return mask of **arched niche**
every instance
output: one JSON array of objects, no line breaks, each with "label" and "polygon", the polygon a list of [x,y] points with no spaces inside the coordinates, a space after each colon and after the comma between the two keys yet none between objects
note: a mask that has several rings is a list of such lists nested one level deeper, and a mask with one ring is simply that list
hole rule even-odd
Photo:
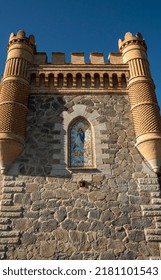
[{"label": "arched niche", "polygon": [[69,125],[68,130],[68,164],[69,168],[78,168],[76,169],[82,168],[86,169],[91,168],[95,168],[95,150],[94,145],[93,128],[91,124],[83,117],[78,117],[71,121]]}]

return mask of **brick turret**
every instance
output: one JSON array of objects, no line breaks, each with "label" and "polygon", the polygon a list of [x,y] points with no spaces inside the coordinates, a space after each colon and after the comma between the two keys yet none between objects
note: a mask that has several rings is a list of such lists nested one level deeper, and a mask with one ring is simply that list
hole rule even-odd
[{"label": "brick turret", "polygon": [[12,32],[9,39],[7,60],[1,85],[0,104],[0,169],[3,174],[10,165],[18,156],[22,151],[24,147],[24,141],[26,125],[26,119],[27,109],[29,90],[29,79],[27,70],[29,64],[33,62],[33,57],[35,50],[35,41],[33,36],[26,37],[25,31],[19,31],[16,36]]},{"label": "brick turret", "polygon": [[129,86],[129,96],[134,124],[136,137],[136,145],[141,154],[145,158],[152,168],[154,172],[159,173],[161,165],[161,129],[160,114],[158,104],[156,98],[155,91],[155,87],[151,75],[146,51],[147,49],[146,44],[141,34],[139,33],[134,37],[129,31],[125,36],[124,40],[119,39],[119,47],[122,54],[124,63],[128,63],[130,72]]}]

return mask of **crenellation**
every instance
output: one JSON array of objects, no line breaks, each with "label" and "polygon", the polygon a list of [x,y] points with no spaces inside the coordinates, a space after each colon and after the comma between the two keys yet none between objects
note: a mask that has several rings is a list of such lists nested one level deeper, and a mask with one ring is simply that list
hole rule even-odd
[{"label": "crenellation", "polygon": [[[104,59],[104,53],[98,52],[91,52],[89,58],[89,62],[86,62],[84,52],[72,52],[70,61],[67,64],[66,60],[66,56],[65,53],[61,52],[52,52],[51,63],[48,63],[48,58],[46,53],[44,52],[35,52],[34,57],[34,64],[43,65],[47,64],[56,65],[67,65],[69,68],[72,64],[74,65],[81,66],[85,65],[86,67],[89,66],[90,68],[91,64],[93,65],[102,65],[100,66],[112,64],[123,65],[123,61],[121,52],[115,53],[111,52],[108,57],[108,59],[106,62]],[[15,50],[15,55],[17,51],[18,50]]]}]

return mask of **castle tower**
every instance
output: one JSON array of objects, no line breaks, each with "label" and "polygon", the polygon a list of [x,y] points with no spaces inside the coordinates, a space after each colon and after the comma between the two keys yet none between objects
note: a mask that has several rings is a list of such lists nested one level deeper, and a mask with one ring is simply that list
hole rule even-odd
[{"label": "castle tower", "polygon": [[124,40],[119,39],[119,47],[122,54],[124,63],[128,63],[130,72],[129,86],[129,96],[134,125],[135,129],[136,139],[136,146],[144,158],[145,158],[152,168],[154,172],[159,173],[161,165],[161,127],[160,114],[158,104],[156,98],[155,92],[155,88],[150,72],[149,65],[146,52],[147,47],[145,42],[141,34],[139,33],[134,37],[129,31],[125,36]]},{"label": "castle tower", "polygon": [[1,85],[0,104],[0,167],[2,174],[6,170],[22,151],[24,146],[24,141],[26,122],[27,107],[29,90],[29,81],[27,73],[28,65],[33,62],[33,56],[35,49],[35,41],[33,36],[31,35],[27,38],[24,31],[19,31],[16,36],[12,32],[9,39],[7,60]]}]

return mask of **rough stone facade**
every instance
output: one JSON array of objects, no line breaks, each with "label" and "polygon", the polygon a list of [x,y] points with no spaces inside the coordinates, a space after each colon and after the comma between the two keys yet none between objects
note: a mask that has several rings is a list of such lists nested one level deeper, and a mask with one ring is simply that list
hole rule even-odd
[{"label": "rough stone facade", "polygon": [[[116,259],[121,260],[132,259],[161,259],[161,209],[160,186],[159,178],[146,160],[138,150],[135,144],[135,129],[130,108],[128,88],[122,80],[123,76],[128,84],[129,76],[129,69],[127,64],[123,64],[120,54],[111,54],[110,63],[104,63],[101,54],[91,54],[91,64],[85,64],[82,53],[72,55],[72,64],[65,64],[63,54],[53,54],[52,64],[47,64],[45,54],[34,53],[34,62],[28,65],[29,92],[28,109],[26,124],[25,149],[14,160],[1,176],[1,186],[0,195],[1,199],[0,218],[0,259],[103,259]],[[93,150],[95,155],[93,168],[70,168],[69,163],[70,154],[69,150],[70,138],[69,127],[72,121],[81,117],[87,120],[91,125],[93,133]],[[18,138],[12,136],[13,132],[4,137],[1,129],[2,142],[13,137],[10,146],[14,150],[14,144]],[[17,69],[15,72],[6,76],[10,83],[13,78],[19,77]],[[63,74],[65,78],[63,86],[60,87],[59,74]],[[86,78],[86,72],[91,74],[91,83],[89,87]],[[82,83],[78,88],[77,77],[82,72]],[[105,73],[108,73],[108,87],[105,81]],[[68,72],[73,75],[72,80],[68,79]],[[97,81],[95,73],[100,75]]]}]

